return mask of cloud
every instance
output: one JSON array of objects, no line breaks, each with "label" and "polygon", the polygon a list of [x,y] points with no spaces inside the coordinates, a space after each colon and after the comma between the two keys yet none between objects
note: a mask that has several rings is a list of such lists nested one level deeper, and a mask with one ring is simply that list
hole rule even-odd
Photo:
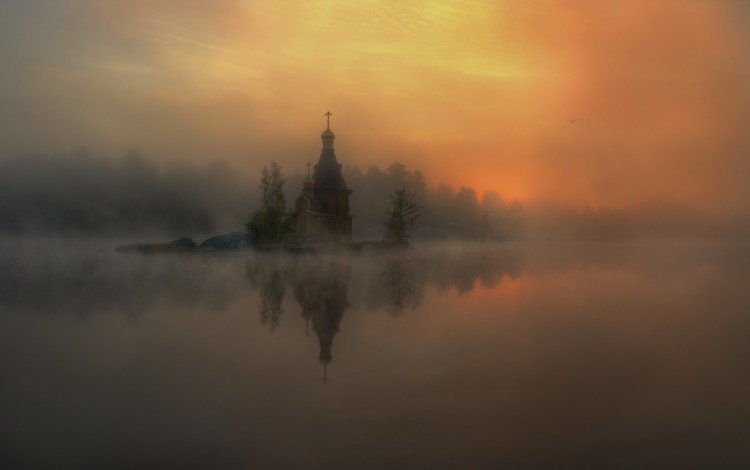
[{"label": "cloud", "polygon": [[84,144],[111,156],[134,146],[165,161],[203,163],[219,158],[253,171],[273,158],[291,169],[317,157],[324,110],[332,109],[340,160],[346,165],[385,167],[394,160],[423,170],[430,180],[497,190],[508,198],[553,200],[562,204],[623,207],[654,199],[744,214],[750,211],[750,141],[743,127],[750,117],[748,8],[735,2],[633,1],[593,2],[412,2],[408,3],[311,1],[267,2],[92,2],[79,0],[65,6],[4,3],[0,24],[2,154],[52,153]]}]

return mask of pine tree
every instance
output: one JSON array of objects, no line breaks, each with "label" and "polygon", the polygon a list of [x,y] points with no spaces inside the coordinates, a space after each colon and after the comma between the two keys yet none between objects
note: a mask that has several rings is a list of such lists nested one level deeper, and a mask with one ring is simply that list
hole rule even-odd
[{"label": "pine tree", "polygon": [[404,188],[398,188],[391,194],[391,209],[386,212],[386,219],[384,223],[386,229],[385,240],[389,243],[395,246],[408,246],[409,232],[416,222],[421,213],[421,207],[415,200],[413,195]]},{"label": "pine tree", "polygon": [[271,168],[264,167],[261,173],[260,187],[261,191],[261,208],[254,212],[246,224],[247,235],[254,245],[271,242],[278,242],[289,229],[289,215],[286,208],[286,201],[283,190],[284,181],[281,169],[276,162],[271,162]]}]

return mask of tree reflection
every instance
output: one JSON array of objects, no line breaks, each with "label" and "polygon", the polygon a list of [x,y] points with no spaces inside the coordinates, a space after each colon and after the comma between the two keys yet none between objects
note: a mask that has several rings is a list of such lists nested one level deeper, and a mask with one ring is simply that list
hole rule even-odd
[{"label": "tree reflection", "polygon": [[260,300],[259,311],[262,325],[268,327],[271,332],[275,331],[278,328],[283,310],[282,306],[286,291],[285,286],[286,275],[283,271],[284,266],[267,263],[256,263],[248,265],[247,273],[251,284],[259,290],[260,296]]},{"label": "tree reflection", "polygon": [[[381,256],[285,255],[258,256],[248,262],[247,273],[251,285],[258,290],[260,295],[259,310],[261,323],[272,332],[279,326],[283,302],[288,286],[297,302],[308,335],[311,327],[319,342],[319,361],[324,365],[324,382],[328,365],[333,359],[332,346],[344,314],[350,307],[371,311],[385,311],[395,315],[417,309],[423,301],[426,289],[432,288],[439,292],[453,287],[459,295],[471,292],[479,282],[487,288],[498,286],[504,277],[515,278],[521,273],[521,259],[516,255],[505,251],[476,250],[448,253],[436,256],[434,252],[418,251]],[[352,304],[350,298],[356,299]]]},{"label": "tree reflection", "polygon": [[409,260],[399,259],[393,258],[388,260],[383,270],[382,276],[384,285],[388,310],[394,314],[401,314],[406,308],[417,309],[422,301],[425,286],[424,277],[419,277],[414,263]]}]

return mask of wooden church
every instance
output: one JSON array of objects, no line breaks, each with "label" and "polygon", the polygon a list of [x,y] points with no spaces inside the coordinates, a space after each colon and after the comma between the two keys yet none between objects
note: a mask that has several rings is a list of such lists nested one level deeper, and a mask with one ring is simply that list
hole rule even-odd
[{"label": "wooden church", "polygon": [[353,192],[346,186],[341,169],[342,165],[337,161],[334,149],[335,134],[330,128],[330,115],[330,111],[325,114],[327,118],[327,126],[321,135],[323,149],[311,177],[308,170],[308,177],[303,184],[302,192],[296,199],[291,219],[291,231],[288,240],[299,243],[344,242],[351,240],[352,226],[352,218],[349,205],[349,195]]}]

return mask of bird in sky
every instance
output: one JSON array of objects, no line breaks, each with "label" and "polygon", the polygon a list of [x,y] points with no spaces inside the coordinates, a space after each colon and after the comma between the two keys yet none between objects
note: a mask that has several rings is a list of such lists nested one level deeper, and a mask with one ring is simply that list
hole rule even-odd
[{"label": "bird in sky", "polygon": [[577,118],[575,119],[569,120],[570,123],[574,123],[578,120]]}]

